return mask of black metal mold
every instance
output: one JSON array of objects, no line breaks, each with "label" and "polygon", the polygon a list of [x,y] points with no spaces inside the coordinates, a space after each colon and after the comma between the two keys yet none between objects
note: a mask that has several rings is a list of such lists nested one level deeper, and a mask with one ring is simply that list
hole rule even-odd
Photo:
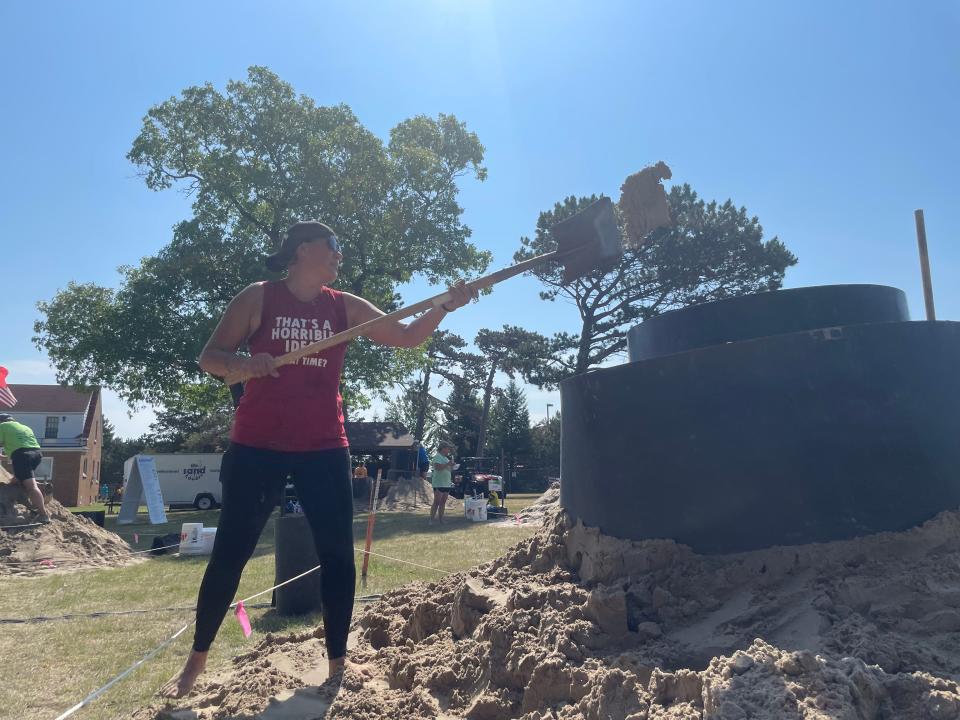
[{"label": "black metal mold", "polygon": [[628,334],[629,359],[633,362],[710,346],[800,331],[868,323],[909,321],[906,295],[898,288],[866,284],[849,284],[797,288],[761,293],[715,301],[667,312],[649,319],[631,328]]},{"label": "black metal mold", "polygon": [[563,413],[561,503],[570,515],[613,536],[632,539],[671,538],[702,553],[727,553],[772,546],[836,540],[877,532],[904,530],[960,503],[960,322],[892,322],[795,333],[703,348],[675,355],[603,369],[567,379],[560,385]]},{"label": "black metal mold", "polygon": [[[312,532],[304,514],[287,514],[278,517],[275,528],[275,583],[280,584],[317,566],[319,562]],[[300,579],[276,589],[274,593],[274,602],[278,614],[282,616],[297,615],[320,611],[322,606],[321,597],[321,571],[316,571]]]}]

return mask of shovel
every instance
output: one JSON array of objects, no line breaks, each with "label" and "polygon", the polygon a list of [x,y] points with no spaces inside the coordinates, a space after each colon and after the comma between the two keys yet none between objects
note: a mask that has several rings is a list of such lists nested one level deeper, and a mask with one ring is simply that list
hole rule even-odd
[{"label": "shovel", "polygon": [[[557,250],[539,255],[468,282],[467,287],[478,291],[547,263],[558,262],[563,263],[563,280],[565,284],[594,271],[609,269],[617,263],[623,252],[621,232],[617,224],[612,201],[607,197],[602,197],[574,215],[554,225],[550,231],[557,243]],[[276,367],[298,363],[300,359],[353,339],[380,325],[397,321],[438,306],[452,298],[448,291],[358,325],[280,356],[276,360]],[[655,181],[648,192],[654,193],[653,201],[666,208],[666,200],[659,182]],[[239,371],[227,376],[224,381],[231,386],[251,378]]]}]

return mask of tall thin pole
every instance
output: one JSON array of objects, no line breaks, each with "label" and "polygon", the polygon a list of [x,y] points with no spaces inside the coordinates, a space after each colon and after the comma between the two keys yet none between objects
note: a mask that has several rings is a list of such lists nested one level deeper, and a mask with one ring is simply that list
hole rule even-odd
[{"label": "tall thin pole", "polygon": [[927,321],[935,321],[936,319],[931,278],[927,243],[923,210],[918,208],[915,212],[915,221],[921,268],[922,280],[926,314]]},{"label": "tall thin pole", "polygon": [[382,468],[378,468],[377,474],[375,482],[371,487],[370,508],[369,507],[367,529],[365,543],[365,549],[362,562],[361,583],[362,590],[366,588],[366,583],[370,550],[372,543],[372,539],[376,513],[376,507],[378,498],[382,472]]}]

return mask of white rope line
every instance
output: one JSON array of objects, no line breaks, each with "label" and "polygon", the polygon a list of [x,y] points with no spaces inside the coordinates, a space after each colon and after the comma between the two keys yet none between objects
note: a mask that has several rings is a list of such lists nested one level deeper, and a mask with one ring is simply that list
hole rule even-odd
[{"label": "white rope line", "polygon": [[409,565],[439,573],[445,575],[451,574],[451,571],[443,570],[427,566],[396,558],[365,550],[355,546],[354,549],[358,552]]},{"label": "white rope line", "polygon": [[[89,695],[85,699],[56,718],[56,720],[64,720],[80,709],[99,697],[117,682],[124,678],[145,662],[153,657],[194,624],[195,620],[183,627],[172,636],[151,651],[135,664],[100,688]],[[228,608],[236,608],[241,601],[245,606],[248,601],[264,595],[304,577],[318,570],[322,566],[318,565],[281,583],[275,585],[265,590],[233,603]],[[437,572],[445,575],[449,572],[411,562],[363,550],[355,546],[354,549],[359,552],[367,552],[371,555]]]},{"label": "white rope line", "polygon": [[[0,561],[0,565],[27,564],[31,563],[38,564],[43,564],[47,562],[54,562],[64,564],[73,564],[89,562],[90,558],[85,559],[70,557],[62,558],[21,559],[19,560],[13,559]],[[138,551],[132,551],[127,555],[138,555],[148,553],[153,553],[172,548],[178,548],[180,543]],[[102,566],[90,565],[90,569],[100,569]]]},{"label": "white rope line", "polygon": [[193,625],[195,621],[191,621],[182,627],[170,637],[152,650],[126,670],[111,680],[103,686],[94,691],[81,701],[57,717],[56,720],[64,720],[99,697],[115,684],[129,675],[144,663],[151,659],[163,649],[170,644]]},{"label": "white rope line", "polygon": [[46,524],[37,522],[38,523],[27,523],[15,525],[4,526],[0,526],[0,530],[15,529],[34,527]]},{"label": "white rope line", "polygon": [[[56,718],[56,720],[64,720],[71,715],[97,698],[118,681],[124,678],[145,662],[153,657],[161,650],[168,645],[191,626],[195,624],[195,620],[187,624],[132,666],[100,688],[89,695],[85,699]],[[241,601],[246,605],[247,601],[271,592],[276,589],[293,582],[319,569],[319,565],[296,576],[263,591],[231,604],[228,608],[235,608]]]},{"label": "white rope line", "polygon": [[[141,665],[152,658],[171,643],[184,632],[195,624],[195,620],[183,626],[173,635],[155,648],[129,668],[100,688],[90,694],[80,702],[56,718],[56,720],[64,720],[99,697],[115,684],[129,675]],[[241,602],[245,605],[249,601],[266,594],[302,578],[318,570],[321,566],[319,564],[287,580],[248,597],[230,604],[227,609],[236,608]],[[364,550],[354,545],[355,551],[432,571],[445,575],[450,573],[438,569]]]},{"label": "white rope line", "polygon": [[228,608],[235,608],[241,601],[245,606],[248,601],[269,593],[276,589],[282,587],[308,575],[318,570],[322,566],[318,565],[302,573],[272,587],[231,604]]},{"label": "white rope line", "polygon": [[[99,697],[115,684],[129,675],[141,665],[151,659],[187,630],[195,624],[195,619],[182,627],[174,634],[152,650],[126,670],[101,687],[91,693],[81,701],[57,717],[56,720],[64,720]],[[298,576],[256,595],[252,596],[248,600],[271,591],[314,571],[316,567]],[[380,599],[380,594],[359,597],[360,602],[370,602]],[[269,607],[268,603],[249,607]],[[239,603],[234,603],[229,607],[234,607]]]}]

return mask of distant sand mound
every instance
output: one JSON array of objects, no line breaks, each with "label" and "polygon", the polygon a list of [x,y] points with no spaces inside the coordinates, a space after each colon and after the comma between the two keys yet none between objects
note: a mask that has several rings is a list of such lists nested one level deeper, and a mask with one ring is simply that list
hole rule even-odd
[{"label": "distant sand mound", "polygon": [[127,564],[134,559],[128,544],[116,534],[98,526],[88,519],[74,515],[51,497],[44,500],[52,523],[38,526],[21,490],[16,484],[0,483],[0,525],[6,529],[0,530],[0,575],[23,574],[36,574],[70,570],[82,567],[110,567]]}]

